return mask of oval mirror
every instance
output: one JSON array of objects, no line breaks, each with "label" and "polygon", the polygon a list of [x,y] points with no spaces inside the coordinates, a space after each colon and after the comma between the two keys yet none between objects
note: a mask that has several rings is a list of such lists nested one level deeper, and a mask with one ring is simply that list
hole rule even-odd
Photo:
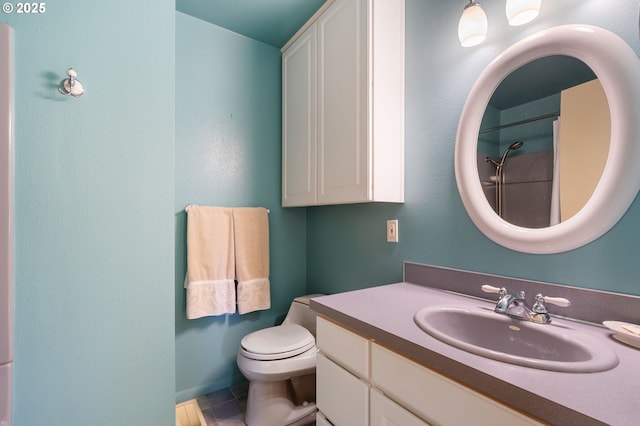
[{"label": "oval mirror", "polygon": [[[631,48],[615,34],[601,28],[582,25],[568,25],[545,30],[524,39],[506,50],[485,68],[472,88],[460,117],[455,150],[455,171],[458,188],[465,207],[475,225],[492,240],[508,248],[529,253],[556,253],[574,249],[595,240],[617,223],[633,201],[640,187],[640,126],[636,116],[640,110],[640,61]],[[589,148],[581,137],[577,143],[578,152],[587,152],[600,159],[601,165],[594,165],[593,182],[587,185],[586,194],[573,203],[573,210],[565,206],[563,215],[558,214],[557,209],[550,209],[549,219],[542,219],[536,224],[506,217],[505,190],[506,162],[515,162],[517,155],[536,152],[535,142],[512,134],[501,138],[498,144],[488,145],[487,140],[497,136],[489,136],[487,130],[498,128],[499,133],[512,133],[513,129],[499,128],[505,124],[491,116],[492,104],[504,91],[513,94],[514,89],[508,89],[512,74],[523,74],[528,69],[547,65],[555,61],[570,63],[586,75],[585,82],[596,82],[603,92],[605,117],[608,109],[610,129],[602,126],[604,140]],[[551,184],[569,180],[571,173],[560,173],[560,179],[554,179]],[[562,195],[578,193],[573,187],[556,198],[564,202]],[[560,155],[560,159],[575,159],[575,154],[568,153]],[[510,124],[546,115],[542,114],[515,120]],[[583,118],[578,120],[578,127],[588,121]],[[568,88],[582,84],[565,83]],[[500,192],[495,188],[501,184]],[[580,181],[588,180],[581,176]]]}]

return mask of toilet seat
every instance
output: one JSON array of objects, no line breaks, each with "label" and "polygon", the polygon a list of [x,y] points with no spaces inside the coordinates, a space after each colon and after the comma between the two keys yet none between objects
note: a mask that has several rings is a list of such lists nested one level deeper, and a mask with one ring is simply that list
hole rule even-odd
[{"label": "toilet seat", "polygon": [[315,339],[311,333],[303,327],[297,324],[283,324],[281,325],[268,328],[256,331],[245,336],[241,342],[240,352],[244,356],[251,359],[263,361],[278,360],[293,357],[305,352],[315,346]]}]

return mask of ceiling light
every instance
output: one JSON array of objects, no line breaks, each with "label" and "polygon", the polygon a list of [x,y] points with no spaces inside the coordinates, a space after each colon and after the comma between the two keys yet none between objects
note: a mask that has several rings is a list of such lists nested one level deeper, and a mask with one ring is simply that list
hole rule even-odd
[{"label": "ceiling light", "polygon": [[483,42],[485,40],[488,27],[487,17],[479,3],[474,0],[470,0],[468,4],[465,7],[458,26],[458,34],[460,42],[463,47],[468,47],[476,45]]},{"label": "ceiling light", "polygon": [[517,26],[525,24],[531,21],[537,17],[539,13],[541,5],[541,0],[506,0],[506,14],[508,21],[511,26]]}]

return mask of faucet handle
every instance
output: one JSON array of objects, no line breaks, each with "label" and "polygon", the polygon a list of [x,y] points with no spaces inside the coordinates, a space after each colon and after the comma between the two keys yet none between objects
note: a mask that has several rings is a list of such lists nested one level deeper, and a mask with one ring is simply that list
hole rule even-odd
[{"label": "faucet handle", "polygon": [[568,299],[559,297],[554,297],[542,296],[542,300],[546,303],[547,303],[562,307],[567,307],[571,306],[571,302]]},{"label": "faucet handle", "polygon": [[537,294],[535,299],[535,303],[532,308],[533,311],[537,313],[547,313],[547,310],[544,304],[545,303],[553,304],[562,307],[569,307],[572,303],[567,299],[558,297],[554,297],[542,296],[541,294]]},{"label": "faucet handle", "polygon": [[481,288],[483,292],[490,293],[496,293],[502,296],[502,295],[506,294],[506,289],[504,288],[500,288],[489,285],[482,285]]}]

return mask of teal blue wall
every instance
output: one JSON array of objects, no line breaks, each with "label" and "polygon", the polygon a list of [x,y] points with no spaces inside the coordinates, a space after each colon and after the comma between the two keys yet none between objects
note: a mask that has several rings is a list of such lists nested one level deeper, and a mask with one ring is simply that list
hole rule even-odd
[{"label": "teal blue wall", "polygon": [[[280,193],[281,145],[281,111],[280,51],[273,47],[250,39],[178,12],[176,16],[176,179],[175,211],[176,215],[176,272],[175,276],[176,330],[176,388],[178,401],[222,388],[242,379],[235,362],[240,339],[249,332],[279,323],[293,298],[306,293],[306,209],[282,209]],[[231,206],[263,206],[270,209],[271,288],[272,306],[270,310],[244,314],[187,320],[185,314],[185,292],[183,285],[186,268],[186,215],[183,208],[188,204]]]},{"label": "teal blue wall", "polygon": [[[14,426],[41,425],[173,425],[175,393],[174,365],[174,196],[174,2],[169,0],[105,1],[66,0],[46,3],[47,11],[41,15],[0,14],[0,19],[15,28],[15,341]],[[69,67],[74,67],[86,88],[85,98],[75,99],[57,94],[57,85]]]},{"label": "teal blue wall", "polygon": [[[477,230],[466,213],[456,188],[453,160],[457,124],[466,96],[483,68],[504,49],[526,36],[551,26],[576,23],[598,25],[619,35],[638,53],[640,49],[638,30],[638,0],[618,0],[614,2],[595,0],[543,1],[543,8],[537,20],[523,27],[509,27],[504,16],[504,1],[481,2],[489,21],[489,34],[484,44],[471,48],[460,48],[457,38],[457,23],[465,2],[406,0],[406,143],[405,150],[406,202],[402,205],[332,206],[308,209],[307,279],[310,291],[335,292],[402,280],[401,264],[404,260],[625,293],[640,294],[640,271],[638,257],[640,250],[640,206],[637,200],[616,227],[595,242],[571,252],[552,255],[532,255],[515,252],[495,244]],[[385,243],[385,220],[399,218],[399,244]]]},{"label": "teal blue wall", "polygon": [[[467,93],[484,66],[508,45],[540,29],[567,23],[597,24],[620,35],[638,52],[638,1],[618,0],[615,7],[600,0],[545,1],[540,19],[522,28],[510,28],[504,22],[501,2],[485,2],[492,32],[483,45],[465,50],[458,45],[455,28],[462,7],[454,2],[407,0],[406,201],[402,206],[377,204],[296,209],[280,209],[280,74],[278,50],[175,12],[175,3],[163,0],[92,2],[71,0],[47,4],[47,12],[41,16],[1,15],[1,19],[16,28],[16,154],[15,425],[74,425],[173,424],[173,402],[238,381],[235,357],[239,341],[246,332],[279,322],[293,296],[311,291],[336,292],[401,280],[401,262],[405,260],[636,294],[637,256],[640,251],[640,207],[636,202],[615,228],[591,245],[560,255],[526,255],[502,248],[485,238],[471,223],[457,193],[453,169],[453,149],[458,118]],[[226,205],[262,205],[271,209],[273,308],[269,311],[189,321],[184,319],[184,205],[191,203]],[[84,99],[62,98],[55,87],[69,66],[75,67],[88,90]],[[385,220],[400,219],[400,244],[385,243]]]},{"label": "teal blue wall", "polygon": [[[279,322],[293,296],[307,292],[332,293],[400,281],[404,260],[640,295],[636,257],[640,250],[640,207],[636,203],[614,229],[592,244],[562,255],[528,255],[508,250],[487,239],[473,225],[463,207],[454,180],[453,155],[458,119],[468,92],[483,68],[501,51],[527,35],[555,25],[577,23],[600,25],[622,36],[638,53],[638,0],[617,0],[615,8],[600,0],[545,1],[540,18],[525,27],[513,28],[506,25],[502,2],[482,2],[490,21],[490,33],[484,45],[462,49],[457,40],[457,22],[464,4],[434,0],[407,0],[406,105],[406,202],[402,204],[368,204],[289,209],[280,208],[280,58],[278,50],[177,12],[176,17],[176,193],[175,197],[176,249],[175,293],[176,337],[176,399],[180,400],[223,387],[241,378],[234,362],[240,340],[247,332]],[[186,321],[184,309],[185,235],[186,218],[183,209],[189,203],[236,206],[241,205],[260,205],[270,208],[273,310],[263,312]],[[399,218],[400,243],[386,243],[386,219]]]}]

